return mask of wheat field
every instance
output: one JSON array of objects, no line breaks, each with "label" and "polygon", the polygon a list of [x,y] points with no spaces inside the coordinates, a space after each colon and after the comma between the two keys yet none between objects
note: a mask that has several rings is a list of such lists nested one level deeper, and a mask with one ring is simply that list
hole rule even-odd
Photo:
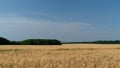
[{"label": "wheat field", "polygon": [[0,68],[120,68],[120,45],[111,44],[113,45],[107,44],[74,44],[64,44],[61,46],[46,46],[24,45],[21,46],[11,45],[0,46]]}]

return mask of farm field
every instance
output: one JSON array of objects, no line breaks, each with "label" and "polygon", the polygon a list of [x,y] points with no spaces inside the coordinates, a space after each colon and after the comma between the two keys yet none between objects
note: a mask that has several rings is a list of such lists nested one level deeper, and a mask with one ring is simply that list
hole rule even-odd
[{"label": "farm field", "polygon": [[0,68],[120,68],[120,45],[112,44],[64,44],[61,46],[48,46],[50,45],[44,46],[26,45],[18,46],[20,45],[8,45],[0,46]]}]

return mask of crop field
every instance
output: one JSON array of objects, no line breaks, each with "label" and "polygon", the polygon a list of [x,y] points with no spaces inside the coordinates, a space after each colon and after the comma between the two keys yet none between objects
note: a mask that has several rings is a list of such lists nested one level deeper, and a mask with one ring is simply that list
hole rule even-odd
[{"label": "crop field", "polygon": [[26,45],[21,45],[23,46],[17,45],[8,45],[0,46],[0,68],[120,68],[120,45],[112,44],[64,44],[61,46],[48,46],[50,45],[44,46]]}]

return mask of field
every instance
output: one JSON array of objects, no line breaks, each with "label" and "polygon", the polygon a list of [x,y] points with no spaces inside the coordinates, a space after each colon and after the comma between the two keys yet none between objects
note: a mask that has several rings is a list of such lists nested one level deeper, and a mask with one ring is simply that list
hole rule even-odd
[{"label": "field", "polygon": [[102,44],[65,44],[61,46],[31,46],[26,45],[20,46],[10,45],[0,46],[0,68],[120,68],[120,45]]}]

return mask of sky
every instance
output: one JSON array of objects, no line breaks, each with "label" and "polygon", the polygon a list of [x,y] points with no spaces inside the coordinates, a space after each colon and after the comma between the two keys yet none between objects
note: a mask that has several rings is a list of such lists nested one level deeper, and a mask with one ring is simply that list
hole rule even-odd
[{"label": "sky", "polygon": [[33,38],[52,39],[57,39],[61,41],[84,41],[103,40],[120,40],[120,33],[119,28],[120,30],[120,0],[0,0],[0,36],[3,37],[4,37],[10,40],[21,40]]}]

